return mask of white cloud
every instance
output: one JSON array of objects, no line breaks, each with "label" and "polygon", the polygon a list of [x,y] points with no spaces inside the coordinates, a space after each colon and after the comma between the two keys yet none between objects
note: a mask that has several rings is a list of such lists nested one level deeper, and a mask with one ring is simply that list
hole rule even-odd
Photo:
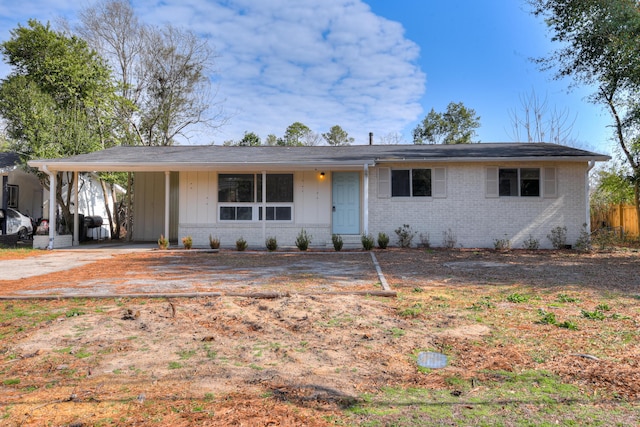
[{"label": "white cloud", "polygon": [[[245,131],[252,131],[264,138],[271,133],[281,136],[290,123],[301,121],[318,133],[325,132],[335,124],[340,125],[360,143],[367,143],[369,130],[381,136],[393,132],[400,132],[423,113],[420,101],[425,89],[425,76],[418,66],[419,46],[404,37],[404,30],[400,24],[375,15],[362,0],[272,0],[268,1],[240,0],[213,1],[209,0],[133,0],[134,8],[143,22],[154,24],[168,23],[190,29],[209,38],[216,51],[216,80],[219,85],[218,98],[225,100],[224,107],[232,116],[229,122],[214,138],[218,144],[227,139],[240,139]],[[29,6],[40,2],[27,0],[21,3],[21,10],[37,10]],[[45,16],[40,12],[31,12],[40,20],[55,20],[55,16]],[[15,9],[3,16],[15,18],[14,28],[20,18]],[[68,13],[68,2],[60,2],[60,13]],[[208,143],[213,139],[209,136],[192,142]],[[43,10],[49,13],[56,5]]]}]

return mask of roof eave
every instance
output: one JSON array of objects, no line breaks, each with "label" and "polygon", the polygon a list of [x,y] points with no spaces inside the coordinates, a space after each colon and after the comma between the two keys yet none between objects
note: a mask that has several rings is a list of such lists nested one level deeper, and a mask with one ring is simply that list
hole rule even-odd
[{"label": "roof eave", "polygon": [[87,171],[98,172],[116,171],[123,172],[148,172],[179,171],[226,170],[230,171],[249,170],[280,170],[284,169],[309,170],[324,168],[335,170],[348,170],[359,169],[366,165],[372,166],[376,163],[372,160],[359,161],[293,162],[210,162],[189,163],[163,162],[143,164],[136,162],[98,162],[94,163],[90,162],[81,163],[75,162],[51,162],[35,160],[28,162],[29,166],[42,170],[45,166],[50,171],[83,172]]},{"label": "roof eave", "polygon": [[453,163],[461,163],[516,162],[578,162],[601,161],[607,161],[612,158],[609,156],[600,155],[602,156],[540,156],[518,157],[475,157],[471,158],[467,157],[426,158],[382,158],[376,159],[376,163],[390,163],[413,162]]}]

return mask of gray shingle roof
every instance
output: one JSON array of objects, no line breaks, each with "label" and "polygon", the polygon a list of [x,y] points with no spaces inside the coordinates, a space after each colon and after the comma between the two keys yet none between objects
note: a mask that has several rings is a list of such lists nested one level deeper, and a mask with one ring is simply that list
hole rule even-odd
[{"label": "gray shingle roof", "polygon": [[249,147],[203,146],[164,146],[158,147],[136,146],[122,146],[62,159],[39,160],[28,162],[33,166],[38,167],[44,164],[59,170],[81,170],[106,170],[110,169],[133,170],[137,167],[177,170],[198,167],[266,165],[293,167],[297,166],[328,165],[345,166],[382,163],[393,161],[430,161],[434,162],[453,161],[561,160],[570,161],[609,160],[608,156],[570,147],[543,143],[499,143],[489,144],[474,144],[446,145],[375,145],[296,147],[266,146]]}]

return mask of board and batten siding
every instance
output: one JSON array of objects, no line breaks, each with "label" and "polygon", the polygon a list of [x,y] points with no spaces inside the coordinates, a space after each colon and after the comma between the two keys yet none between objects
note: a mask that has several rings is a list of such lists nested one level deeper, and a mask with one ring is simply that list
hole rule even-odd
[{"label": "board and batten siding", "polygon": [[[551,248],[551,243],[547,237],[554,227],[567,227],[567,244],[575,244],[586,220],[585,175],[587,167],[586,163],[533,163],[507,162],[489,164],[439,163],[430,165],[417,163],[387,164],[371,168],[369,192],[369,230],[375,237],[380,231],[389,234],[392,244],[397,244],[397,237],[394,230],[407,223],[417,233],[413,241],[414,245],[420,243],[420,234],[428,236],[431,246],[442,247],[444,234],[450,232],[456,237],[456,247],[493,247],[496,239],[509,239],[513,248],[521,248],[528,238],[538,239],[541,248]],[[524,168],[541,168],[541,197],[499,197],[497,193],[497,168]],[[390,197],[390,169],[432,168],[433,197]],[[437,170],[444,167],[444,173]]]},{"label": "board and batten siding", "polygon": [[[157,241],[160,235],[164,233],[165,207],[165,172],[137,172],[134,176],[134,195],[133,236],[134,241]],[[170,176],[170,222],[169,226],[170,232],[169,239],[172,243],[176,243],[178,239],[178,213],[179,193],[178,182],[179,178],[177,173],[172,172]]]},{"label": "board and batten siding", "polygon": [[[331,231],[331,181],[329,171],[325,171],[325,177],[320,179],[320,171],[302,171],[280,170],[267,173],[292,173],[294,177],[294,187],[292,221],[274,222],[269,220],[264,227],[262,222],[218,221],[218,171],[180,172],[180,212],[179,235],[183,237],[188,235],[192,237],[194,247],[209,247],[209,236],[221,239],[221,247],[233,247],[236,240],[242,237],[254,248],[264,248],[265,237],[276,236],[279,246],[294,246],[296,237],[303,227],[312,237],[312,246],[324,246],[330,241]],[[238,173],[262,173],[259,171],[249,172],[245,171]]]}]

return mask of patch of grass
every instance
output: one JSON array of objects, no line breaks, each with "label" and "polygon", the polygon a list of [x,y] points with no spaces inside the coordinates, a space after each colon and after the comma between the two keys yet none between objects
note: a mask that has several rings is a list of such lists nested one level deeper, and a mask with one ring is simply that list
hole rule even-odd
[{"label": "patch of grass", "polygon": [[578,328],[574,321],[565,321],[557,324],[558,327],[567,329],[572,330],[578,330]]},{"label": "patch of grass", "polygon": [[542,309],[538,309],[538,313],[540,317],[536,323],[541,324],[546,324],[555,325],[557,324],[557,320],[555,314],[552,312],[548,312]]},{"label": "patch of grass", "polygon": [[605,312],[603,311],[610,311],[611,309],[609,305],[605,303],[600,303],[602,304],[598,304],[595,309],[598,310]]},{"label": "patch of grass", "polygon": [[405,335],[406,333],[406,331],[400,328],[398,328],[394,327],[389,331],[391,334],[393,338],[399,338]]},{"label": "patch of grass", "polygon": [[328,327],[340,327],[345,326],[353,322],[354,318],[349,315],[339,315],[330,319],[326,322],[321,323],[321,325]]},{"label": "patch of grass", "polygon": [[[503,426],[507,425],[540,426],[565,425],[615,425],[629,417],[629,412],[622,403],[619,407],[605,410],[576,386],[564,383],[559,377],[547,371],[528,370],[520,373],[501,371],[487,371],[481,386],[470,393],[471,381],[458,376],[444,378],[447,389],[407,388],[383,388],[380,393],[363,395],[358,403],[346,410],[354,424],[365,426],[392,426],[415,427],[427,425],[444,425]],[[344,424],[351,425],[348,419]]]},{"label": "patch of grass", "polygon": [[196,354],[196,350],[182,350],[176,353],[180,358],[182,360],[187,360],[194,356]]},{"label": "patch of grass", "polygon": [[91,356],[92,354],[86,351],[86,349],[81,349],[74,353],[74,355],[75,357],[81,359],[86,358]]},{"label": "patch of grass", "polygon": [[416,317],[423,313],[423,304],[419,302],[415,302],[412,306],[398,309],[398,314],[402,317]]},{"label": "patch of grass", "polygon": [[472,310],[475,311],[482,311],[495,308],[495,303],[491,302],[490,297],[483,297],[482,299],[478,301],[473,303],[471,307],[468,308]]},{"label": "patch of grass", "polygon": [[582,311],[581,309],[581,313],[583,317],[591,320],[604,320],[605,316],[603,312],[597,309],[591,312],[583,309]]},{"label": "patch of grass", "polygon": [[205,345],[204,348],[206,355],[206,357],[211,360],[212,360],[216,359],[217,355],[217,351],[212,349],[211,348],[209,345]]},{"label": "patch of grass", "polygon": [[573,303],[581,301],[578,298],[570,296],[569,295],[564,293],[561,293],[557,295],[557,301],[563,303]]},{"label": "patch of grass", "polygon": [[521,294],[519,293],[513,293],[507,296],[507,301],[514,303],[521,303],[529,301],[530,297],[531,296]]},{"label": "patch of grass", "polygon": [[72,308],[72,309],[66,312],[65,315],[67,318],[72,317],[80,316],[85,314],[85,312],[84,312],[78,308]]},{"label": "patch of grass", "polygon": [[168,368],[171,370],[179,369],[183,367],[184,366],[180,363],[175,361],[173,361],[169,363]]},{"label": "patch of grass", "polygon": [[3,385],[7,386],[11,385],[15,385],[20,384],[21,380],[18,378],[9,378],[11,379],[7,379],[3,380]]}]

